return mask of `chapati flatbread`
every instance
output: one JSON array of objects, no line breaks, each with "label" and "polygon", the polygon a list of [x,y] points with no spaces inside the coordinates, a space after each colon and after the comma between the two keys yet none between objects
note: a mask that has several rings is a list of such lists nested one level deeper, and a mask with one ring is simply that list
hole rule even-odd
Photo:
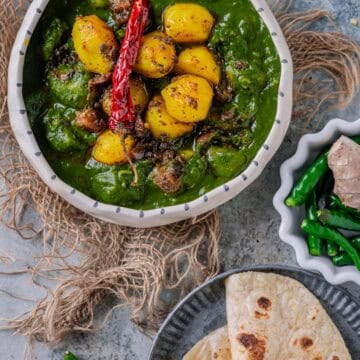
[{"label": "chapati flatbread", "polygon": [[223,327],[214,331],[205,337],[196,344],[183,358],[183,360],[231,360],[230,343],[229,343],[227,327]]},{"label": "chapati flatbread", "polygon": [[226,281],[226,296],[228,331],[231,346],[232,360],[352,360],[349,352],[338,330],[315,296],[310,293],[302,284],[290,278],[270,273],[248,272],[230,276]]}]

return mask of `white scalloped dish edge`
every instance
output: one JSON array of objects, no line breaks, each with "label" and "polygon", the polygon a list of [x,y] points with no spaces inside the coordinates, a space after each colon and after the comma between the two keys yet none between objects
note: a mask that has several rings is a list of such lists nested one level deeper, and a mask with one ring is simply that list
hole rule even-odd
[{"label": "white scalloped dish edge", "polygon": [[304,208],[288,208],[284,202],[298,177],[324,149],[328,145],[334,143],[341,135],[354,136],[360,134],[360,119],[354,122],[350,122],[339,119],[332,119],[320,132],[303,136],[299,142],[296,154],[282,164],[280,169],[281,181],[281,186],[274,197],[273,203],[275,208],[281,216],[281,222],[279,230],[279,237],[286,243],[292,246],[295,250],[297,260],[300,266],[306,269],[319,272],[325,277],[327,281],[333,284],[339,284],[347,282],[353,282],[360,285],[360,272],[353,266],[338,267],[334,266],[330,259],[323,256],[319,257],[314,257],[309,254],[305,237],[299,228],[304,217]]},{"label": "white scalloped dish edge", "polygon": [[24,154],[42,179],[51,189],[75,207],[95,217],[105,221],[133,227],[144,228],[165,225],[197,216],[213,209],[225,203],[237,195],[253,182],[262,172],[281,144],[287,131],[290,121],[292,109],[293,69],[290,52],[280,27],[265,0],[250,0],[270,31],[281,61],[281,74],[276,118],[267,139],[247,169],[236,178],[188,203],[145,211],[137,210],[100,203],[76,190],[58,178],[44,157],[31,130],[25,109],[22,90],[24,57],[32,34],[49,0],[34,0],[28,9],[14,44],[10,60],[8,82],[8,101],[10,121],[14,134]]}]

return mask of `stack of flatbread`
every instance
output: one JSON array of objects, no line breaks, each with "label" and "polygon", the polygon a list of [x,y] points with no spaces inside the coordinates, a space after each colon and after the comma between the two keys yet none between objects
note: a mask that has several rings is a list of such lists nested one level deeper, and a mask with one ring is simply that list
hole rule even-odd
[{"label": "stack of flatbread", "polygon": [[216,330],[201,340],[184,356],[183,360],[351,360],[351,356],[340,333],[317,299],[300,283],[290,278],[270,273],[248,272],[230,276],[226,281],[226,292],[227,326]]}]

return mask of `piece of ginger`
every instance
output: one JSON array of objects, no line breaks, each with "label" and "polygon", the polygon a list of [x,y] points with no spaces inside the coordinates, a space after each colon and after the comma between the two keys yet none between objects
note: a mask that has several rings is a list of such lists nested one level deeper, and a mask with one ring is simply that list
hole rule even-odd
[{"label": "piece of ginger", "polygon": [[335,185],[334,192],[346,206],[352,207],[360,210],[360,145],[349,138],[345,136],[341,136],[337,142],[332,147],[328,156],[328,163],[333,173],[335,180]]}]

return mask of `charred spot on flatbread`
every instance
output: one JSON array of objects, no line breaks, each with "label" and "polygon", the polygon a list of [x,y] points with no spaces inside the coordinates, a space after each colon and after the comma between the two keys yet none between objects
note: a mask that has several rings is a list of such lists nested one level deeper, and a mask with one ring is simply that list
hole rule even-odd
[{"label": "charred spot on flatbread", "polygon": [[312,347],[314,343],[312,339],[308,337],[305,336],[300,339],[300,344],[301,348],[305,351],[307,351]]},{"label": "charred spot on flatbread", "polygon": [[262,360],[265,358],[266,344],[264,340],[258,338],[253,334],[243,333],[241,333],[236,336],[237,341],[246,348],[249,354],[249,360]]},{"label": "charred spot on flatbread", "polygon": [[309,319],[311,319],[313,321],[317,320],[318,315],[319,313],[319,309],[317,308],[314,309],[313,308],[309,314]]},{"label": "charred spot on flatbread", "polygon": [[255,311],[254,316],[255,314],[255,318],[260,319],[267,319],[269,318],[269,314],[267,313],[262,313],[258,311]]},{"label": "charred spot on flatbread", "polygon": [[267,311],[271,310],[272,304],[271,300],[267,298],[262,296],[257,301],[258,306],[263,309]]},{"label": "charred spot on flatbread", "polygon": [[248,349],[249,348],[256,346],[256,345],[258,341],[256,337],[252,334],[250,334],[242,333],[237,336],[237,339],[244,347]]},{"label": "charred spot on flatbread", "polygon": [[333,355],[332,360],[339,360],[341,359],[337,356],[334,356]]},{"label": "charred spot on flatbread", "polygon": [[257,302],[258,310],[256,310],[254,311],[254,315],[256,319],[269,319],[270,317],[269,311],[270,311],[272,307],[272,303],[270,299],[264,296],[260,296],[256,301]]}]

